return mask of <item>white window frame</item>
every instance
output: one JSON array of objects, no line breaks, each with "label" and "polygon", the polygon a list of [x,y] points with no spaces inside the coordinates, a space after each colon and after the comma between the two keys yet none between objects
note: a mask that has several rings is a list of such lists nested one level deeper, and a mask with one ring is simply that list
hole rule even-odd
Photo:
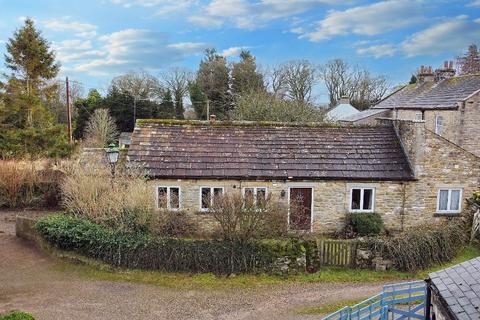
[{"label": "white window frame", "polygon": [[[439,189],[437,193],[437,214],[457,214],[461,212],[462,208],[462,203],[463,189],[461,188],[454,188],[444,187]],[[458,209],[456,210],[452,210],[450,209],[451,205],[451,195],[452,191],[458,191],[460,192],[459,196],[459,200]],[[447,210],[440,210],[440,195],[441,191],[448,191],[447,200]]]},{"label": "white window frame", "polygon": [[[376,189],[375,187],[367,186],[353,186],[351,187],[350,187],[349,208],[349,212],[354,213],[373,213],[375,210],[376,193]],[[367,210],[365,209],[361,209],[363,208],[364,198],[364,190],[372,190],[372,208]],[[353,190],[357,190],[356,189],[360,190],[360,209],[353,209],[352,206],[353,194]]]},{"label": "white window frame", "polygon": [[[444,117],[440,115],[436,115],[435,118],[435,133],[441,136],[443,134],[444,130]],[[439,125],[439,121],[441,118],[441,122]]]},{"label": "white window frame", "polygon": [[204,212],[208,212],[209,210],[209,208],[202,208],[202,189],[210,188],[210,204],[212,207],[214,196],[213,198],[214,193],[214,189],[221,189],[222,191],[222,196],[225,192],[224,187],[215,186],[213,187],[207,186],[201,186],[199,189],[199,205],[200,211]]},{"label": "white window frame", "polygon": [[[182,196],[181,197],[182,191],[180,186],[156,186],[155,188],[156,208],[160,210],[166,210],[177,211],[181,209],[182,207],[182,200],[181,202]],[[179,200],[178,198],[179,207],[177,208],[172,208],[171,205],[171,197],[170,192],[171,188],[178,188],[179,192]],[[159,188],[166,188],[167,190],[167,208],[163,208],[159,206]]]},{"label": "white window frame", "polygon": [[269,188],[260,186],[261,187],[243,187],[242,190],[242,195],[244,199],[245,197],[246,188],[247,189],[253,189],[254,191],[254,204],[256,207],[257,203],[257,189],[265,189],[265,199],[267,199],[268,193],[268,189]]}]

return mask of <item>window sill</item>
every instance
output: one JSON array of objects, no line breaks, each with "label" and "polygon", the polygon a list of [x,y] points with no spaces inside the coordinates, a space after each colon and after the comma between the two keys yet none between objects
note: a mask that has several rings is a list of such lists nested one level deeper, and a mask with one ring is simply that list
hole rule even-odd
[{"label": "window sill", "polygon": [[349,213],[354,214],[360,213],[358,214],[365,213],[374,213],[374,211],[372,210],[350,210]]},{"label": "window sill", "polygon": [[460,212],[436,212],[434,215],[434,217],[455,217],[460,215]]}]

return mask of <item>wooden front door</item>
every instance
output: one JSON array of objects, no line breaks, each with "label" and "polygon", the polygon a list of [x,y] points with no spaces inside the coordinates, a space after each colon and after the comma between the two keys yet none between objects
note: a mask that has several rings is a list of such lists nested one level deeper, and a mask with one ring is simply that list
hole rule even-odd
[{"label": "wooden front door", "polygon": [[290,188],[290,199],[289,226],[291,230],[295,230],[310,231],[311,229],[312,200],[312,188]]}]

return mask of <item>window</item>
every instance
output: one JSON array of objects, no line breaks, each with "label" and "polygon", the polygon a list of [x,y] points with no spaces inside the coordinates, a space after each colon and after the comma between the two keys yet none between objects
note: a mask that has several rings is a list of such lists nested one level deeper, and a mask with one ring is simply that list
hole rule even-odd
[{"label": "window", "polygon": [[174,187],[158,186],[157,189],[157,208],[161,209],[176,210],[180,209],[180,187]]},{"label": "window", "polygon": [[350,212],[373,212],[374,208],[374,204],[375,188],[352,188],[350,195]]},{"label": "window", "polygon": [[246,187],[248,188],[244,188],[244,197],[246,201],[256,206],[263,207],[265,204],[267,197],[267,188],[263,187]]},{"label": "window", "polygon": [[435,119],[435,133],[439,135],[442,135],[443,131],[443,121],[444,121],[442,116],[436,116]]},{"label": "window", "polygon": [[462,189],[440,189],[438,193],[437,206],[437,213],[459,213],[461,209],[461,203]]},{"label": "window", "polygon": [[203,187],[201,188],[200,189],[200,210],[203,211],[208,211],[208,210],[214,203],[214,198],[223,194],[223,188],[221,187]]},{"label": "window", "polygon": [[422,114],[421,112],[417,112],[415,115],[415,120],[423,120]]}]

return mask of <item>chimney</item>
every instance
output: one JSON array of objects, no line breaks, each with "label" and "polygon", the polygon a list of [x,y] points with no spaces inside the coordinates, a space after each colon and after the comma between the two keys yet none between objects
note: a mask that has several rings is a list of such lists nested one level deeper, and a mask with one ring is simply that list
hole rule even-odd
[{"label": "chimney", "polygon": [[212,115],[214,114],[210,115],[210,119],[209,120],[211,125],[215,124],[216,122],[216,115]]},{"label": "chimney", "polygon": [[435,72],[434,78],[435,82],[438,82],[454,77],[456,72],[454,68],[453,67],[453,61],[445,61],[443,67],[443,68],[436,69]]},{"label": "chimney", "polygon": [[350,104],[350,98],[348,96],[344,95],[343,95],[338,102],[338,104]]},{"label": "chimney", "polygon": [[417,74],[418,83],[421,84],[428,82],[434,81],[434,75],[432,71],[432,67],[430,66],[424,66],[422,65],[419,69],[418,73]]}]

